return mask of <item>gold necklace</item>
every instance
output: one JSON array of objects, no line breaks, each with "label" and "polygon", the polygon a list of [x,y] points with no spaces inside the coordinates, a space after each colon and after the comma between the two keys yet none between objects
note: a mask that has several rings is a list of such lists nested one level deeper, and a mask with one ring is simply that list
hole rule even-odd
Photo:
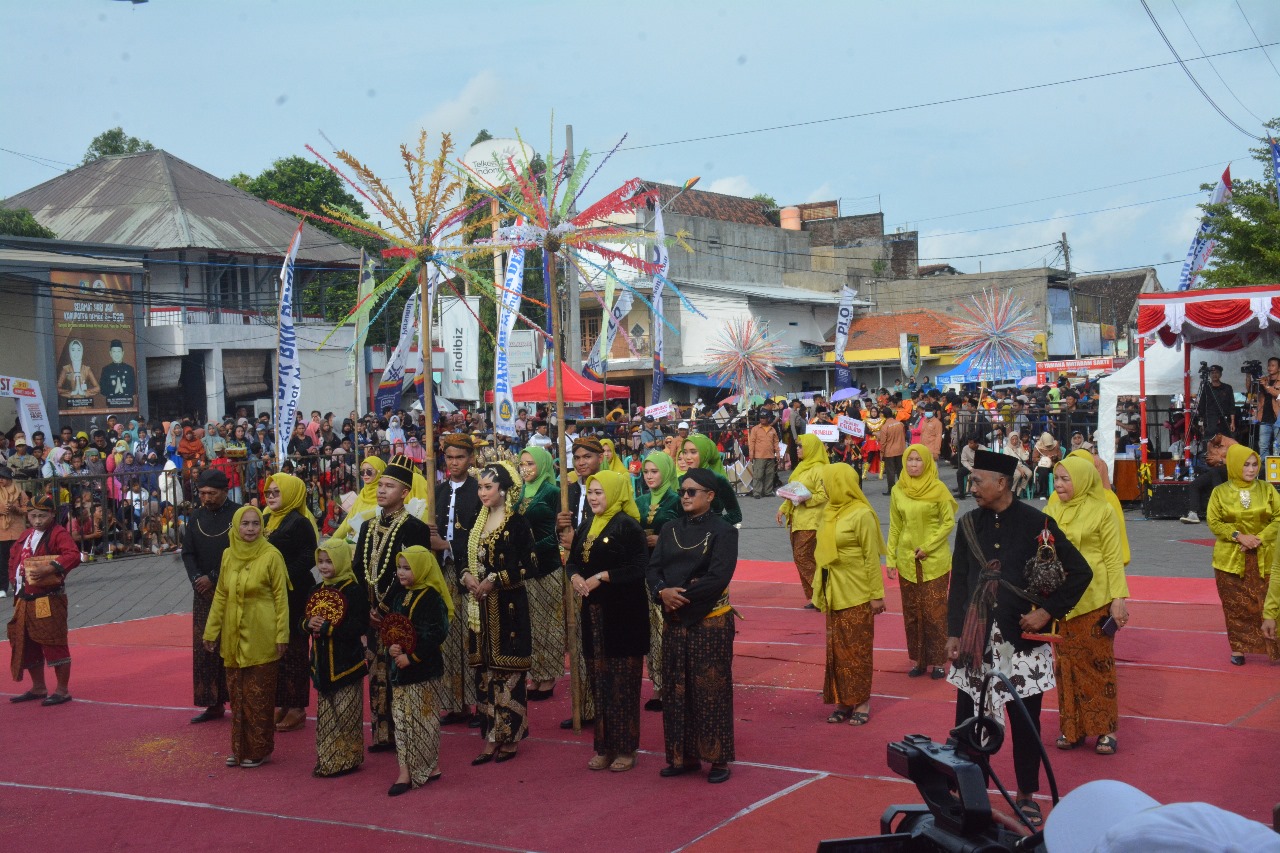
[{"label": "gold necklace", "polygon": [[393,585],[389,583],[386,591],[380,591],[378,587],[386,546],[394,540],[399,530],[410,516],[402,507],[391,519],[390,523],[384,527],[382,522],[387,521],[387,515],[372,524],[365,551],[364,575],[369,588],[373,590],[378,606],[383,607],[385,600],[390,593]]},{"label": "gold necklace", "polygon": [[710,532],[706,533],[702,540],[690,546],[685,546],[680,542],[676,533],[676,529],[672,527],[672,538],[675,543],[681,550],[688,551],[695,550],[701,547],[702,553],[706,554],[711,536]]},{"label": "gold necklace", "polygon": [[229,520],[227,527],[220,532],[215,534],[210,534],[204,529],[198,516],[195,520],[198,531],[206,537],[214,539],[227,536],[229,533],[231,522]]}]

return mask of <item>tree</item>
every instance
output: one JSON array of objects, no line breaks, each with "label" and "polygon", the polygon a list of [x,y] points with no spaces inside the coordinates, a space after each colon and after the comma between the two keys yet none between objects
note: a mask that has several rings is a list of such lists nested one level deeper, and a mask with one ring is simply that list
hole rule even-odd
[{"label": "tree", "polygon": [[82,161],[82,166],[105,156],[133,154],[155,149],[152,143],[126,134],[121,127],[115,127],[94,137],[89,146]]},{"label": "tree", "polygon": [[766,193],[760,192],[751,197],[752,200],[760,203],[770,209],[778,209],[778,204],[775,198],[771,195]]},{"label": "tree", "polygon": [[57,235],[52,231],[42,225],[36,220],[28,209],[22,208],[13,210],[0,208],[0,234],[16,236],[56,239]]},{"label": "tree", "polygon": [[[1263,180],[1232,178],[1232,198],[1224,204],[1202,204],[1201,208],[1212,216],[1210,234],[1218,241],[1209,265],[1197,277],[1197,287],[1241,287],[1280,282],[1280,208],[1277,204],[1277,188],[1272,168],[1269,147],[1265,146],[1251,150],[1254,158],[1264,165]],[[1280,133],[1280,117],[1265,124],[1272,135]],[[1211,185],[1203,185],[1202,189],[1211,189]]]}]

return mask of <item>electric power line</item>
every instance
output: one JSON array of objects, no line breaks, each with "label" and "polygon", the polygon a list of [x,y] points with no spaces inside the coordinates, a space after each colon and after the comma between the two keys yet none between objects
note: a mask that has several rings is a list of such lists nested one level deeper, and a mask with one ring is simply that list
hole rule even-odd
[{"label": "electric power line", "polygon": [[[1260,124],[1265,124],[1264,120],[1251,110],[1239,97],[1230,86],[1211,60],[1207,60],[1209,66],[1234,100]],[[1172,4],[1196,46],[1203,54],[1204,50],[1178,5],[1176,0],[1169,0]]]},{"label": "electric power line", "polygon": [[[1167,62],[1055,81],[1047,83],[1036,84],[972,95],[962,96],[910,105],[899,106],[852,114],[739,131],[735,131],[690,138],[623,147],[618,151],[632,151],[664,146],[684,144],[823,124],[965,102],[987,98],[1118,76],[1180,64],[1185,70],[1185,62],[1194,61],[1262,49],[1280,44],[1274,43],[1230,50],[1184,60],[1174,51],[1176,62]],[[1239,129],[1247,135],[1252,135],[1235,125]]]},{"label": "electric power line", "polygon": [[1153,25],[1171,53],[1188,78],[1204,98],[1222,118],[1241,133],[1255,140],[1260,139],[1236,123],[1213,99],[1194,76],[1171,42],[1151,10],[1146,0],[1139,0]]},{"label": "electric power line", "polygon": [[1259,47],[1262,48],[1262,53],[1269,63],[1278,77],[1280,77],[1280,70],[1271,58],[1266,49],[1262,47],[1262,43],[1257,33],[1247,15],[1240,4],[1239,0],[1235,0],[1235,4]]}]

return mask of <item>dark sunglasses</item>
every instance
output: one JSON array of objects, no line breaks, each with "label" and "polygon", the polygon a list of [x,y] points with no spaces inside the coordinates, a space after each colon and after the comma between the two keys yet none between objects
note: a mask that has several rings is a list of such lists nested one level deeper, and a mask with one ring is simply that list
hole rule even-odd
[{"label": "dark sunglasses", "polygon": [[683,497],[693,497],[702,492],[710,493],[712,490],[696,488],[684,488],[679,490],[678,489],[678,494]]}]

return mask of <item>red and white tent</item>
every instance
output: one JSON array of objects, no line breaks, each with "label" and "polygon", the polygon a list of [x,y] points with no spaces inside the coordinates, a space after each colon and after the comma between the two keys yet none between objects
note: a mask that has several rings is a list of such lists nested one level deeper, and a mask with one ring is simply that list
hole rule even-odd
[{"label": "red and white tent", "polygon": [[1245,288],[1226,288],[1142,294],[1138,298],[1138,329],[1139,395],[1142,462],[1148,461],[1148,439],[1146,409],[1145,350],[1148,339],[1158,339],[1167,346],[1183,349],[1184,377],[1183,393],[1186,433],[1184,437],[1184,454],[1189,456],[1191,380],[1191,352],[1193,348],[1222,352],[1234,352],[1261,338],[1270,341],[1280,338],[1280,284]]}]

